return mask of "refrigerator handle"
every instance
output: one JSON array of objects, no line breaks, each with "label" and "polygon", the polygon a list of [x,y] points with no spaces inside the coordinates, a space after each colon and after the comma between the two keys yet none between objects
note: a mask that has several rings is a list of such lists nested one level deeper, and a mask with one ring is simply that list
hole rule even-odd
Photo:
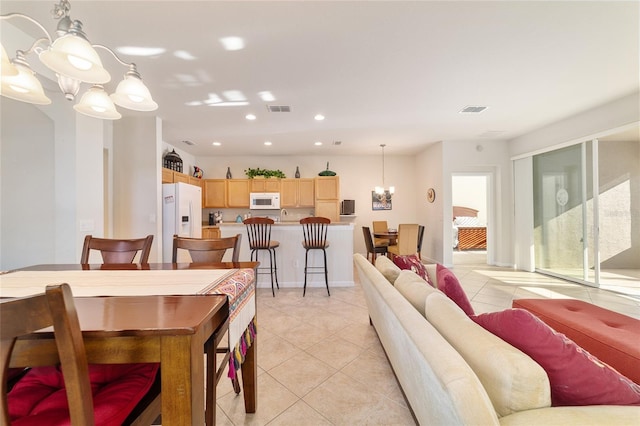
[{"label": "refrigerator handle", "polygon": [[194,237],[193,228],[193,205],[192,201],[189,201],[189,237],[193,238]]}]

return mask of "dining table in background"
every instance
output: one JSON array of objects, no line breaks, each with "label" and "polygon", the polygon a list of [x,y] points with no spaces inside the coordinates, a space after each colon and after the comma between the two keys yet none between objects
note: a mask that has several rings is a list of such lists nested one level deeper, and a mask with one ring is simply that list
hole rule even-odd
[{"label": "dining table in background", "polygon": [[[89,363],[161,362],[162,400],[163,425],[204,424],[204,360],[202,355],[205,341],[222,327],[228,326],[230,350],[234,351],[234,342],[244,337],[251,326],[255,328],[255,270],[258,262],[222,262],[214,264],[197,264],[89,265],[69,264],[37,265],[0,274],[0,298],[20,297],[43,292],[47,284],[66,282],[70,285],[78,306],[81,327],[86,338]],[[247,348],[241,365],[245,411],[251,413],[257,410],[257,345],[255,341]],[[27,360],[43,361],[38,354],[47,354],[46,346],[56,354],[52,334],[24,337],[11,360],[12,365],[34,365]],[[193,303],[201,309],[187,309],[178,316],[177,304]],[[118,306],[118,318],[110,316]],[[167,314],[176,316],[167,324]]]},{"label": "dining table in background", "polygon": [[397,239],[398,235],[397,231],[395,232],[374,232],[374,234],[373,234],[375,238],[387,239],[389,241],[389,245],[396,245],[397,243]]}]

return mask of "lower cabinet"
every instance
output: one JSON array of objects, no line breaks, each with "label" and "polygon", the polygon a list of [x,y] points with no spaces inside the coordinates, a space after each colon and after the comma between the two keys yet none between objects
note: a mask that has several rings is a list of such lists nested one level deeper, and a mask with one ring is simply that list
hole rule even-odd
[{"label": "lower cabinet", "polygon": [[202,238],[205,239],[217,239],[221,238],[221,235],[219,227],[206,227],[202,229]]}]

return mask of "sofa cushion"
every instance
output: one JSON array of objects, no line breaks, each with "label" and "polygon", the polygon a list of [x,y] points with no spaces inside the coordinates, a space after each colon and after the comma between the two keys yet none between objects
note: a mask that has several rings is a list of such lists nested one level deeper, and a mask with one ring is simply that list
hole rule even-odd
[{"label": "sofa cushion", "polygon": [[434,288],[438,288],[437,275],[437,264],[433,263],[434,264],[425,264],[425,268],[427,272],[428,280],[428,281]]},{"label": "sofa cushion", "polygon": [[394,287],[424,316],[425,315],[424,308],[427,295],[437,291],[424,280],[413,272],[408,270],[402,270],[394,283]]},{"label": "sofa cushion", "polygon": [[488,394],[498,415],[503,417],[515,412],[551,406],[549,380],[543,368],[522,352],[484,329],[475,323],[453,302],[441,293],[427,295],[425,303],[425,317],[458,352],[471,367],[480,380]]},{"label": "sofa cushion", "polygon": [[548,374],[551,385],[552,406],[583,405],[640,405],[640,386],[636,384],[587,352],[565,336],[555,331],[528,311],[521,309],[509,309],[504,311],[484,314],[472,317],[477,323],[527,354],[542,366]]},{"label": "sofa cushion", "polygon": [[[159,368],[156,362],[146,364],[89,364],[89,371],[93,399],[95,424],[107,426],[122,423],[133,409],[152,386]],[[63,376],[59,366],[33,367],[13,388],[7,395],[11,424],[15,426],[25,426],[49,424],[70,424],[67,399]]]},{"label": "sofa cushion", "polygon": [[417,255],[397,255],[393,257],[393,263],[403,270],[411,270],[419,276],[430,284],[426,269],[420,260]]},{"label": "sofa cushion", "polygon": [[376,259],[375,266],[380,273],[393,285],[398,276],[401,270],[398,266],[393,263],[390,259],[385,256],[378,256]]},{"label": "sofa cushion", "polygon": [[438,263],[436,271],[438,289],[440,290],[452,300],[468,315],[473,315],[474,311],[465,293],[456,276],[447,268]]}]

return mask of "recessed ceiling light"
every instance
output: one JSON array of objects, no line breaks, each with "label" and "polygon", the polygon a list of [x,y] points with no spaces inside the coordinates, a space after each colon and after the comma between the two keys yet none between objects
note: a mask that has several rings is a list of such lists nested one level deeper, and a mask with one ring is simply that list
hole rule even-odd
[{"label": "recessed ceiling light", "polygon": [[191,61],[196,59],[197,58],[190,53],[190,52],[183,50],[178,50],[173,53],[175,57],[188,61]]},{"label": "recessed ceiling light", "polygon": [[320,146],[324,144],[323,143],[319,141],[317,141],[313,144],[316,146]]},{"label": "recessed ceiling light", "polygon": [[234,51],[243,49],[245,45],[244,41],[242,38],[234,36],[230,36],[228,37],[224,37],[219,39],[224,49],[230,51]]},{"label": "recessed ceiling light", "polygon": [[215,141],[211,144],[214,146],[221,146],[221,143],[217,141]]},{"label": "recessed ceiling light", "polygon": [[255,120],[257,117],[253,114],[248,114],[244,117],[248,120]]},{"label": "recessed ceiling light", "polygon": [[266,146],[271,146],[272,144],[273,143],[269,141],[265,141],[264,144]]},{"label": "recessed ceiling light", "polygon": [[150,47],[128,46],[116,47],[116,51],[124,55],[133,56],[141,56],[145,57],[161,55],[167,50],[159,47]]},{"label": "recessed ceiling light", "polygon": [[258,95],[262,100],[266,102],[270,102],[275,101],[276,98],[275,97],[270,91],[262,91],[258,93]]},{"label": "recessed ceiling light", "polygon": [[325,119],[325,116],[321,114],[316,114],[318,115],[315,115],[314,119],[318,121],[321,121]]}]

